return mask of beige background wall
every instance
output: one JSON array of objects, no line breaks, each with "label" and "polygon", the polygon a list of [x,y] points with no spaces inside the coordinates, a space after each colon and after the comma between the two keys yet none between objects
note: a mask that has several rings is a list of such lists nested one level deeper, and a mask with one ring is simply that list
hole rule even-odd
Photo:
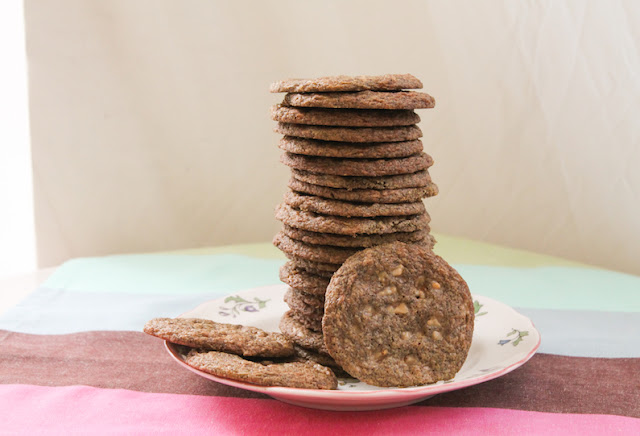
[{"label": "beige background wall", "polygon": [[553,254],[640,274],[640,51],[640,9],[634,1],[571,2],[279,1],[258,2],[135,0],[89,2],[82,0],[26,1],[26,15],[38,252],[41,266],[55,265],[70,257],[270,240],[279,227],[272,210],[284,191],[289,171],[278,162],[277,138],[267,110],[282,97],[268,93],[268,83],[282,78],[345,74],[414,73],[438,102],[435,110],[421,111],[425,148],[437,161],[431,172],[441,195],[427,201],[433,230]]}]

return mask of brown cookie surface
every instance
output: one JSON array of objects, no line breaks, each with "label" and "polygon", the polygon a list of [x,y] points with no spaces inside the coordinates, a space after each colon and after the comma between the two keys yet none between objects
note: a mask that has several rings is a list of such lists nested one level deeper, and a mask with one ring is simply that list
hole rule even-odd
[{"label": "brown cookie surface", "polygon": [[308,171],[316,173],[343,176],[363,176],[372,177],[414,173],[418,171],[425,170],[433,164],[433,159],[425,153],[421,153],[408,157],[384,159],[345,159],[326,157],[307,156],[284,152],[281,156],[281,162],[290,167],[295,169]]},{"label": "brown cookie surface", "polygon": [[295,288],[289,287],[284,296],[284,300],[288,305],[291,308],[304,315],[315,316],[319,315],[321,318],[324,311],[324,295],[316,295],[307,293]]},{"label": "brown cookie surface", "polygon": [[342,247],[360,247],[365,248],[398,241],[403,242],[419,242],[424,240],[429,237],[429,226],[422,230],[418,230],[413,232],[400,232],[378,235],[366,235],[362,234],[354,235],[340,235],[314,232],[298,229],[285,225],[282,227],[282,232],[289,237],[309,244],[326,245]]},{"label": "brown cookie surface", "polygon": [[359,143],[392,142],[415,140],[422,137],[422,132],[418,126],[374,127],[345,127],[323,126],[314,126],[298,124],[282,123],[278,123],[274,130],[275,132],[290,136],[297,137],[328,141]]},{"label": "brown cookie surface", "polygon": [[438,187],[433,182],[424,187],[418,188],[390,189],[385,190],[367,189],[353,189],[333,188],[307,183],[291,178],[288,183],[289,188],[294,191],[334,200],[338,200],[364,204],[375,203],[398,203],[417,202],[424,198],[434,196],[438,194]]},{"label": "brown cookie surface", "polygon": [[328,216],[298,210],[291,207],[284,202],[276,207],[276,218],[289,226],[300,229],[316,232],[347,235],[366,234],[382,234],[398,232],[411,232],[426,228],[430,220],[428,213],[399,217],[381,217],[371,218]]},{"label": "brown cookie surface", "polygon": [[422,201],[399,203],[357,203],[345,201],[329,199],[312,195],[302,194],[291,191],[287,191],[284,196],[284,202],[293,208],[304,211],[327,215],[347,217],[381,217],[396,216],[415,215],[427,212]]},{"label": "brown cookie surface", "polygon": [[311,389],[337,389],[337,380],[331,369],[321,365],[312,363],[296,362],[264,364],[247,360],[237,355],[214,351],[202,352],[191,350],[184,360],[188,365],[205,372],[216,376],[263,386],[280,386]]},{"label": "brown cookie surface", "polygon": [[279,276],[280,280],[291,287],[306,293],[322,297],[323,301],[325,292],[330,280],[331,273],[320,275],[311,273],[305,269],[295,265],[291,260],[280,267],[279,272]]},{"label": "brown cookie surface", "polygon": [[275,82],[270,85],[270,92],[274,93],[287,92],[336,92],[369,90],[384,91],[392,91],[406,89],[419,89],[423,86],[420,80],[410,74],[386,74],[375,76],[368,75],[350,76],[345,75],[331,76],[308,79],[288,79]]},{"label": "brown cookie surface", "polygon": [[284,335],[288,337],[291,341],[300,346],[320,353],[329,354],[324,342],[323,335],[321,332],[314,331],[306,327],[301,324],[291,316],[290,311],[288,311],[282,317],[279,324],[280,329]]},{"label": "brown cookie surface", "polygon": [[295,355],[300,358],[314,362],[324,366],[333,367],[331,368],[339,367],[335,361],[330,355],[326,354],[320,353],[316,351],[304,348],[296,344],[294,345]]},{"label": "brown cookie surface", "polygon": [[292,169],[292,175],[297,180],[311,184],[335,188],[352,190],[357,189],[368,189],[383,190],[413,188],[425,187],[432,182],[431,178],[427,170],[418,171],[413,173],[375,177],[351,176],[342,176],[316,173],[304,170]]},{"label": "brown cookie surface", "polygon": [[351,109],[311,108],[290,107],[279,105],[271,107],[271,118],[275,121],[286,123],[313,125],[342,126],[349,127],[372,127],[395,126],[407,126],[416,124],[420,122],[420,116],[413,111],[409,110],[385,110]]},{"label": "brown cookie surface", "polygon": [[290,238],[280,231],[273,239],[273,244],[282,251],[290,255],[294,255],[300,258],[316,262],[339,264],[343,262],[359,250],[356,248],[338,247],[307,244]]},{"label": "brown cookie surface", "polygon": [[322,141],[310,139],[285,136],[280,140],[279,147],[283,150],[291,153],[311,156],[332,157],[344,158],[348,159],[353,158],[388,158],[405,157],[420,153],[423,149],[422,141],[418,140],[395,142],[364,143],[358,144],[343,142]]},{"label": "brown cookie surface", "polygon": [[307,328],[313,331],[318,332],[322,332],[322,315],[315,314],[311,316],[306,315],[300,312],[295,309],[290,309],[290,316],[302,325]]},{"label": "brown cookie surface", "polygon": [[366,90],[357,92],[338,92],[316,93],[292,93],[286,94],[283,101],[283,105],[287,106],[362,109],[408,109],[431,108],[435,107],[435,99],[428,94],[414,91],[382,92]]},{"label": "brown cookie surface", "polygon": [[367,383],[378,386],[408,386],[421,385],[452,378],[465,361],[472,339],[474,316],[473,302],[466,283],[455,270],[442,259],[424,247],[416,244],[393,243],[361,251],[352,257],[335,273],[327,290],[323,323],[324,338],[330,355],[350,374]]},{"label": "brown cookie surface", "polygon": [[297,268],[302,269],[312,274],[317,275],[325,276],[330,278],[335,271],[341,266],[341,263],[333,264],[335,263],[328,263],[316,262],[304,259],[297,256],[284,253],[286,256],[293,264]]},{"label": "brown cookie surface", "polygon": [[155,318],[146,323],[143,330],[146,333],[168,341],[172,343],[184,345],[191,347],[225,352],[247,356],[280,357],[293,355],[293,344],[283,335],[273,332],[266,332],[258,328],[240,325],[219,323],[210,320],[193,318]]}]

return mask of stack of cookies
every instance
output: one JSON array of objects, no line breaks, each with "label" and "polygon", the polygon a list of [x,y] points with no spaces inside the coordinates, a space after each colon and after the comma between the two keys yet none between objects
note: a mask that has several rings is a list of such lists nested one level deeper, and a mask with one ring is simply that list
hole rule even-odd
[{"label": "stack of cookies", "polygon": [[434,160],[423,151],[422,132],[416,124],[421,120],[414,109],[435,107],[435,100],[426,93],[405,90],[422,88],[422,83],[411,74],[376,76],[342,76],[305,80],[292,79],[274,83],[270,92],[286,92],[283,103],[272,108],[272,118],[279,123],[275,130],[284,135],[279,145],[283,152],[280,160],[292,170],[284,200],[276,209],[276,216],[284,225],[273,242],[290,259],[280,270],[280,279],[290,286],[284,298],[291,310],[283,316],[280,326],[282,332],[298,345],[326,364],[330,357],[323,338],[322,325],[325,292],[333,274],[348,257],[365,248],[397,241],[432,247],[435,241],[430,235],[429,216],[421,199],[438,194],[438,189],[429,176],[428,169]]}]

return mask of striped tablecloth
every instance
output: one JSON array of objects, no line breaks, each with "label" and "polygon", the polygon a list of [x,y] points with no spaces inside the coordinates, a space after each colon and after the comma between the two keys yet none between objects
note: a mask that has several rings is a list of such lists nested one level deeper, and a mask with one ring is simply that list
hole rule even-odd
[{"label": "striped tablecloth", "polygon": [[640,434],[640,277],[592,268],[544,256],[439,235],[436,251],[456,267],[469,284],[472,292],[502,301],[532,319],[542,334],[542,344],[537,354],[522,367],[502,377],[468,388],[439,395],[412,406],[372,412],[329,412],[289,405],[259,394],[212,382],[187,371],[172,361],[159,340],[140,332],[144,323],[153,317],[176,316],[206,301],[248,288],[279,283],[278,269],[285,259],[269,244],[234,246],[161,254],[129,255],[76,259],[65,263],[39,288],[0,317],[0,434],[162,434],[166,433],[213,434],[399,434],[404,433],[511,434]]}]

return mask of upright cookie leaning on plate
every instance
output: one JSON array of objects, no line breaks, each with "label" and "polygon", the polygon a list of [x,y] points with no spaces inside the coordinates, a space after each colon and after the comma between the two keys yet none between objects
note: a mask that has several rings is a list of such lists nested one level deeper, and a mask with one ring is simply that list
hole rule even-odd
[{"label": "upright cookie leaning on plate", "polygon": [[332,277],[325,296],[325,312],[322,324],[326,348],[337,363],[353,376],[371,385],[404,387],[431,383],[452,378],[464,363],[471,343],[474,323],[474,308],[468,286],[456,271],[441,258],[423,246],[397,242],[363,250],[348,259]]}]

